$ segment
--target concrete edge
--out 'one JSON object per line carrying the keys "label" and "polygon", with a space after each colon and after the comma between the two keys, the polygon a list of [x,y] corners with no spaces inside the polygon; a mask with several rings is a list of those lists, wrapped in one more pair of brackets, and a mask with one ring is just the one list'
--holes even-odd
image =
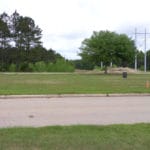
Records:
{"label": "concrete edge", "polygon": [[140,94],[142,93],[135,93],[123,94],[119,94],[115,93],[117,94],[60,94],[44,95],[0,95],[0,99],[9,99],[24,98],[54,98],[69,97],[130,97],[135,96],[133,97],[138,96],[136,97],[141,96],[150,96],[150,93],[146,93]]}

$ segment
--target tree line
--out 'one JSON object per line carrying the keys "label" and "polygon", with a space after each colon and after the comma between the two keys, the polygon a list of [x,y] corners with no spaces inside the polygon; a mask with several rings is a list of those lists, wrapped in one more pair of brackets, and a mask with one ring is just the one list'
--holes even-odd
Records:
{"label": "tree line", "polygon": [[[11,71],[9,70],[18,71],[37,71],[37,64],[39,65],[44,63],[46,65],[45,66],[49,64],[53,64],[53,69],[51,70],[55,71],[55,64],[56,66],[56,71],[58,71],[58,64],[59,62],[64,63],[64,67],[64,71],[66,70],[65,68],[72,68],[73,71],[73,65],[70,63],[63,57],[52,49],[47,50],[47,49],[42,46],[42,40],[41,42],[42,35],[42,31],[32,18],[28,17],[21,16],[16,10],[12,15],[9,16],[8,14],[4,12],[5,13],[0,14],[0,71]],[[62,70],[62,66],[60,66],[60,70]],[[41,68],[40,65],[39,68]]]}
{"label": "tree line", "polygon": [[[107,67],[111,64],[118,66],[129,67],[134,68],[134,62],[136,54],[137,56],[137,65],[139,69],[143,70],[144,66],[144,53],[136,48],[134,41],[125,34],[118,34],[114,32],[108,31],[94,31],[90,38],[86,38],[81,44],[80,51],[79,55],[81,56],[81,60],[68,61],[63,57],[52,49],[47,49],[43,47],[41,39],[42,37],[42,31],[38,25],[36,25],[34,20],[30,17],[22,16],[16,11],[10,16],[5,12],[0,15],[0,71],[74,71],[75,68],[80,69],[94,69],[95,66],[101,66],[102,62],[106,73],[107,71]],[[150,70],[150,50],[147,53],[147,69]]]}
{"label": "tree line", "polygon": [[[104,68],[103,67],[101,68],[101,64],[99,63],[89,62],[89,61],[85,59],[81,59],[79,60],[74,60],[73,63],[74,64],[76,69],[87,70],[93,70],[97,65],[97,67],[102,69],[103,70]],[[137,69],[143,71],[144,71],[144,55],[145,55],[143,51],[138,50],[136,54],[137,56]],[[147,53],[147,70],[150,71],[150,50],[148,50]],[[134,69],[135,64],[134,59],[133,57],[133,60],[127,64],[126,63],[126,67],[129,67]],[[116,61],[114,62],[112,62],[113,67],[121,67],[123,66],[119,63],[121,62]],[[111,64],[107,65],[110,66],[110,65]]]}

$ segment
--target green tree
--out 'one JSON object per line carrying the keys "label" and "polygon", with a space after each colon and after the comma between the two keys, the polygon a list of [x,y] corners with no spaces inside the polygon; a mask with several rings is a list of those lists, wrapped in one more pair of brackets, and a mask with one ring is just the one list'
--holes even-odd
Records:
{"label": "green tree", "polygon": [[11,16],[10,19],[11,17],[10,21],[11,19],[11,28],[10,26],[11,31],[11,35],[12,43],[15,45],[13,46],[19,49],[20,47],[18,42],[19,40],[19,28],[18,30],[19,24],[19,20],[21,16],[20,15],[16,10]]}
{"label": "green tree", "polygon": [[17,39],[18,39],[16,44],[21,49],[30,50],[30,49],[38,46],[41,45],[42,42],[40,41],[42,36],[42,31],[39,27],[35,25],[35,23],[33,19],[29,17],[21,17],[23,16],[19,17],[18,21],[16,25],[16,29]]}
{"label": "green tree", "polygon": [[10,33],[9,26],[8,21],[9,23],[9,16],[5,13],[4,13],[0,15],[0,48],[5,49],[8,47],[9,47]]}
{"label": "green tree", "polygon": [[135,48],[134,41],[129,38],[124,34],[118,34],[114,32],[107,31],[103,31],[97,32],[94,31],[92,36],[91,37],[84,40],[80,48],[81,52],[79,55],[81,56],[83,60],[87,60],[92,63],[93,63],[94,61],[95,65],[100,65],[100,64],[102,61],[105,67],[105,73],[107,73],[107,67],[111,64],[109,63],[118,61],[124,66],[126,66],[128,62],[132,61],[134,57],[135,53]]}
{"label": "green tree", "polygon": [[[35,70],[42,71],[47,71],[47,64],[49,64],[49,70],[53,70],[54,69],[56,65],[56,69],[59,65],[62,65],[61,68],[66,68],[70,67],[70,71],[72,69],[70,63],[66,62],[66,61],[61,55],[57,53],[52,49],[47,50],[47,49],[42,46],[41,38],[42,36],[42,30],[37,26],[32,18],[28,17],[24,17],[20,15],[16,10],[11,16],[8,16],[5,12],[1,14],[0,15],[0,71],[37,71]],[[38,66],[41,68],[38,70]],[[60,60],[62,61],[57,61]]]}
{"label": "green tree", "polygon": [[150,70],[150,50],[148,50],[147,53],[147,69]]}

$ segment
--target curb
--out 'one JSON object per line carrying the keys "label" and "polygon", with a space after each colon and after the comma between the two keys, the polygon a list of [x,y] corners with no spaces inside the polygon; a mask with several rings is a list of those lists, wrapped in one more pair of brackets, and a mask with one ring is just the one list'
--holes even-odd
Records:
{"label": "curb", "polygon": [[15,99],[19,98],[17,99],[22,98],[58,98],[73,97],[137,97],[142,96],[140,97],[145,96],[150,96],[150,93],[143,93],[145,94],[137,93],[131,93],[129,94],[60,94],[44,95],[2,95],[1,94],[0,99]]}

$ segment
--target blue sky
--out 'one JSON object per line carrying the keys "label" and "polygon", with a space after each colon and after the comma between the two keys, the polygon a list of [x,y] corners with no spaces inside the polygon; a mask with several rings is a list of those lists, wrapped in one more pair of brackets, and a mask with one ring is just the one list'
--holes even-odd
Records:
{"label": "blue sky", "polygon": [[[0,13],[6,11],[10,16],[16,9],[22,16],[28,16],[34,19],[36,24],[43,30],[43,36],[42,40],[43,42],[43,46],[47,48],[47,49],[52,48],[65,57],[69,59],[75,59],[79,58],[78,54],[81,43],[84,39],[90,37],[93,31],[107,30],[114,31],[121,33],[127,33],[130,37],[134,37],[134,30],[136,27],[139,32],[144,32],[145,28],[147,28],[147,31],[150,32],[150,16],[149,18],[150,11],[150,7],[149,9],[150,4],[149,0],[0,0]],[[142,50],[143,45],[142,43],[138,42],[140,46]],[[138,41],[141,41],[142,37],[139,37]]]}

